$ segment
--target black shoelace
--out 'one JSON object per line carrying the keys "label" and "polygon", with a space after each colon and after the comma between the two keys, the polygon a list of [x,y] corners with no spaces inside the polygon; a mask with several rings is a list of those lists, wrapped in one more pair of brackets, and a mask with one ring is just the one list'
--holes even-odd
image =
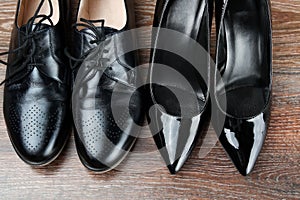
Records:
{"label": "black shoelace", "polygon": [[[72,26],[75,28],[80,27],[84,27],[92,31],[92,33],[88,32],[84,32],[90,36],[95,40],[91,40],[90,43],[99,45],[101,46],[98,46],[99,51],[97,55],[101,57],[97,58],[102,61],[98,64],[100,64],[100,66],[91,66],[92,68],[96,68],[99,70],[105,71],[107,67],[110,71],[112,68],[107,65],[103,64],[108,62],[111,61],[110,58],[106,58],[102,57],[104,53],[108,53],[109,52],[106,48],[105,50],[105,46],[104,42],[107,38],[104,28],[105,20],[101,19],[102,20],[88,20],[83,18],[79,18],[82,23],[77,23]],[[65,55],[69,58],[70,62],[70,66],[72,70],[75,70],[79,68],[85,59],[94,49],[95,48],[92,48],[83,54],[80,58],[76,58],[72,56],[69,52],[67,48],[65,50]],[[125,82],[116,78],[105,72],[102,74],[112,80],[129,87],[133,87],[132,86]],[[102,28],[101,32],[99,29],[100,28],[95,25],[97,23],[101,23],[100,29],[101,28]]]}
{"label": "black shoelace", "polygon": [[[106,38],[106,36],[104,30],[100,31],[99,31],[97,26],[94,24],[99,23],[101,23],[101,28],[105,28],[104,27],[105,20],[88,20],[83,18],[79,18],[82,23],[77,23],[73,25],[73,28],[84,27],[92,31],[92,33],[86,32],[84,33],[90,35],[95,40],[91,40],[90,43],[100,45]],[[70,66],[72,70],[74,70],[78,68],[84,60],[91,52],[94,48],[91,49],[84,53],[80,58],[76,58],[72,56],[69,52],[67,48],[65,50],[65,54],[70,60]],[[103,47],[105,46],[102,46],[100,54],[106,53],[109,51]],[[102,61],[107,61],[110,59],[106,58],[101,58]]]}
{"label": "black shoelace", "polygon": [[[39,13],[45,1],[46,0],[41,0],[40,4],[39,5],[32,18],[29,19],[27,24],[25,26],[25,32],[24,43],[20,46],[14,50],[0,53],[0,57],[1,56],[18,53],[19,51],[23,51],[23,52],[22,56],[19,56],[18,59],[11,63],[10,64],[1,60],[0,61],[1,64],[13,67],[18,67],[18,69],[17,69],[12,73],[3,81],[0,84],[1,85],[8,82],[9,81],[17,75],[21,75],[16,79],[13,81],[16,82],[22,79],[28,75],[35,67],[40,66],[44,66],[44,64],[40,63],[35,63],[33,57],[35,55],[37,47],[35,42],[35,38],[38,34],[38,31],[43,22],[47,21],[51,24],[49,25],[54,26],[53,21],[52,22],[51,18],[53,15],[53,6],[51,0],[48,0],[48,1],[50,8],[50,13],[49,15],[45,15],[43,14],[39,15]],[[28,69],[25,74],[20,73],[26,70],[25,69]],[[13,82],[8,83],[8,85],[14,84],[13,83]],[[34,22],[38,19],[40,20],[36,23]]]}

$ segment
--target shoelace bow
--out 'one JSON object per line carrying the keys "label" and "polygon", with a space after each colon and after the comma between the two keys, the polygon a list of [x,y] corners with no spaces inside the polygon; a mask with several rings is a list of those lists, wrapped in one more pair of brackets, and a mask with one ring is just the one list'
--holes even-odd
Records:
{"label": "shoelace bow", "polygon": [[[102,43],[106,38],[106,36],[104,30],[100,31],[99,31],[97,26],[94,24],[99,23],[101,23],[101,26],[99,27],[103,28],[104,26],[105,20],[88,20],[83,18],[79,18],[82,23],[77,23],[72,26],[75,28],[80,27],[84,27],[92,31],[92,33],[86,32],[84,33],[90,35],[95,40],[91,40],[90,43],[93,44],[101,45],[101,41]],[[72,56],[69,52],[67,48],[65,50],[65,54],[70,60],[70,66],[72,70],[74,70],[78,68],[84,60],[90,53],[94,48],[91,49],[84,53],[80,58],[76,58]],[[108,52],[108,50],[104,48],[103,44],[101,50],[100,55],[101,55]],[[109,59],[107,58],[99,58],[103,61],[109,61]]]}
{"label": "shoelace bow", "polygon": [[[52,26],[54,26],[53,21],[52,22],[51,18],[53,15],[53,6],[51,0],[48,0],[48,1],[50,8],[50,13],[49,15],[45,15],[43,14],[39,15],[39,13],[45,1],[46,0],[41,0],[40,4],[39,5],[32,18],[29,19],[28,22],[25,26],[25,32],[24,43],[20,46],[14,50],[0,53],[0,57],[1,56],[17,53],[22,50],[24,50],[23,55],[21,56],[16,60],[12,63],[10,64],[0,59],[0,63],[4,65],[9,65],[12,67],[17,67],[19,68],[12,73],[3,81],[0,84],[1,85],[8,82],[11,79],[22,72],[27,68],[27,72],[22,75],[13,82],[16,82],[22,79],[28,75],[35,67],[40,66],[44,66],[44,64],[40,63],[34,63],[33,61],[33,57],[36,51],[37,47],[35,42],[35,38],[38,34],[38,31],[42,23],[47,20],[50,24]],[[34,22],[38,19],[41,19],[36,23]],[[11,84],[13,83],[9,83],[9,85]]]}

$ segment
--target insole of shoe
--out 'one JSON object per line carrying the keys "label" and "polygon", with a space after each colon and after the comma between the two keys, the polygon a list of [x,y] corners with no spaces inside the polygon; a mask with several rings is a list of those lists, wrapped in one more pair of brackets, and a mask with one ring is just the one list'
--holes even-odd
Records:
{"label": "insole of shoe", "polygon": [[[32,18],[36,11],[41,1],[39,0],[21,0],[20,8],[17,23],[18,21],[18,27],[20,27],[23,25],[27,24],[29,19]],[[51,18],[52,21],[55,26],[58,23],[60,15],[59,8],[59,4],[58,0],[51,0],[53,8],[53,15]],[[48,0],[45,0],[45,1],[39,13],[39,15],[45,14],[43,15],[49,15],[51,10],[50,11],[50,6]],[[47,20],[46,20],[42,23],[47,24],[51,25],[49,24],[51,23]],[[40,18],[35,21],[36,22],[37,22],[41,19]]]}
{"label": "insole of shoe", "polygon": [[226,11],[224,16],[222,37],[225,37],[227,57],[225,59],[226,61],[222,67],[224,71],[222,75],[227,97],[227,113],[237,116],[244,117],[252,116],[260,113],[264,108],[268,96],[267,89],[269,87],[270,77],[269,67],[270,53],[269,54],[270,47],[269,34],[268,30],[270,26],[268,19],[267,6],[265,0],[244,0],[241,4],[240,0],[229,0]]}
{"label": "insole of shoe", "polygon": [[[127,15],[126,11],[125,2],[124,0],[81,0],[78,13],[78,17],[77,22],[80,23],[80,18],[82,18],[90,20],[100,20],[104,18],[105,22],[104,26],[117,29],[117,30],[121,30],[126,24],[127,20]],[[101,24],[97,24],[98,27]],[[82,30],[82,27],[78,27],[81,28]]]}

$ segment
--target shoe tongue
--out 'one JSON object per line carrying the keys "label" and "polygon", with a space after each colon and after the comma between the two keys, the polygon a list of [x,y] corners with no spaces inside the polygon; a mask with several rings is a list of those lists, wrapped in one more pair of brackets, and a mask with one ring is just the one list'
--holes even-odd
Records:
{"label": "shoe tongue", "polygon": [[[79,31],[76,29],[77,34],[81,35],[80,38],[81,36],[83,40],[82,40],[84,48],[89,49],[93,48],[94,47],[98,45],[96,43],[92,44],[90,42],[96,39],[92,36],[95,36],[95,34],[90,28],[86,28]],[[96,27],[97,31],[101,34],[103,34],[103,36],[107,36],[115,34],[119,31],[118,30],[108,27]]]}
{"label": "shoe tongue", "polygon": [[[100,33],[104,33],[105,36],[110,35],[112,35],[118,32],[118,30],[113,28],[107,27],[96,27],[97,31]],[[91,30],[92,29],[86,28],[79,31],[79,32],[84,35],[88,35],[90,36],[91,34],[94,35],[96,34]]]}
{"label": "shoe tongue", "polygon": [[[91,49],[96,47],[97,45],[97,43],[91,43],[91,41],[95,40],[95,33],[89,28],[85,28],[79,31],[79,30],[75,28],[74,31],[75,47],[74,52],[73,52],[76,57],[80,57],[85,53]],[[97,31],[101,34],[103,33],[104,36],[107,36],[112,35],[118,32],[118,30],[108,27],[96,27]]]}
{"label": "shoe tongue", "polygon": [[[48,25],[49,24],[37,24],[39,25],[34,24],[31,29],[32,32],[36,27],[37,27],[36,31],[45,30],[43,29],[47,29],[52,26]],[[27,29],[28,25],[29,24],[24,24],[26,25],[22,25],[20,28],[20,31],[25,33]]]}

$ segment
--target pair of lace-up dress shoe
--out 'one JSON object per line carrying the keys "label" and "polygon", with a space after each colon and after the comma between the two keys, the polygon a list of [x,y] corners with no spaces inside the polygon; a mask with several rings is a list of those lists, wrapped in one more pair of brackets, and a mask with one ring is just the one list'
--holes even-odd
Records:
{"label": "pair of lace-up dress shoe", "polygon": [[[82,162],[88,169],[105,172],[116,166],[125,156],[136,140],[135,133],[137,129],[124,113],[125,105],[122,101],[123,97],[135,87],[137,76],[132,69],[136,66],[136,57],[135,52],[130,52],[118,57],[115,56],[116,51],[123,48],[123,43],[117,41],[113,36],[124,31],[134,28],[134,22],[133,1],[96,1],[80,0],[78,6],[76,23],[71,27],[72,2],[64,0],[19,0],[11,40],[10,51],[2,53],[2,55],[8,54],[8,62],[3,64],[7,64],[7,70],[4,89],[4,114],[9,135],[14,148],[22,160],[31,165],[46,165],[55,159],[63,149],[69,137],[72,126],[72,115],[71,104],[74,108],[75,136],[77,151]],[[101,49],[103,55],[94,57],[99,61],[98,65],[109,65],[102,68],[98,67],[88,72],[88,67],[80,71],[80,67],[84,59],[89,56],[96,47]],[[115,107],[121,113],[122,119],[114,119],[110,102],[115,85],[121,81],[124,85],[118,96],[119,100],[115,103]],[[144,116],[140,112],[142,106],[139,93],[136,92],[131,101],[133,117],[136,121],[143,121]],[[80,80],[76,83],[76,76],[84,71],[88,74],[89,78]],[[78,92],[78,101],[71,102],[72,93]],[[130,76],[124,77],[127,71],[132,71]],[[120,129],[117,123],[123,123],[123,129]],[[102,73],[101,79],[96,78]],[[93,109],[89,106],[94,102]],[[81,85],[75,88],[76,84]]]}
{"label": "pair of lace-up dress shoe", "polygon": [[[72,10],[68,1],[62,0],[19,0],[11,39],[10,50],[0,55],[8,54],[7,68],[4,90],[4,115],[9,135],[14,148],[23,161],[31,165],[46,165],[57,157],[67,142],[72,124],[72,112],[73,110],[74,133],[78,155],[83,164],[91,170],[103,172],[113,169],[122,161],[135,143],[139,130],[138,124],[143,123],[146,108],[154,104],[161,104],[164,108],[156,107],[148,115],[154,139],[171,173],[178,172],[190,154],[206,122],[211,99],[218,107],[212,109],[212,113],[217,119],[214,127],[220,127],[220,141],[240,172],[245,176],[252,170],[265,137],[269,112],[271,89],[271,31],[269,3],[265,0],[246,1],[242,3],[232,0],[216,3],[218,34],[216,62],[216,70],[211,70],[211,65],[198,58],[197,52],[188,44],[201,45],[205,51],[209,51],[210,43],[209,39],[212,15],[212,2],[205,0],[184,1],[180,0],[158,0],[156,10],[154,24],[158,29],[154,34],[151,64],[148,77],[149,83],[143,90],[139,90],[140,78],[137,69],[137,56],[133,46],[134,36],[126,42],[115,36],[135,28],[133,0],[107,1],[80,0],[76,14],[77,22],[70,28]],[[159,48],[163,28],[187,35],[171,43],[184,52],[192,52],[190,56],[201,69],[196,67],[184,57],[180,57]],[[195,97],[180,81],[174,81],[174,77],[165,75],[156,63],[169,66],[188,80]],[[222,83],[215,77],[216,71],[220,71]],[[178,102],[175,94],[182,96],[183,106]],[[219,101],[225,96],[227,100],[224,106]],[[223,116],[225,120],[217,120]]]}

